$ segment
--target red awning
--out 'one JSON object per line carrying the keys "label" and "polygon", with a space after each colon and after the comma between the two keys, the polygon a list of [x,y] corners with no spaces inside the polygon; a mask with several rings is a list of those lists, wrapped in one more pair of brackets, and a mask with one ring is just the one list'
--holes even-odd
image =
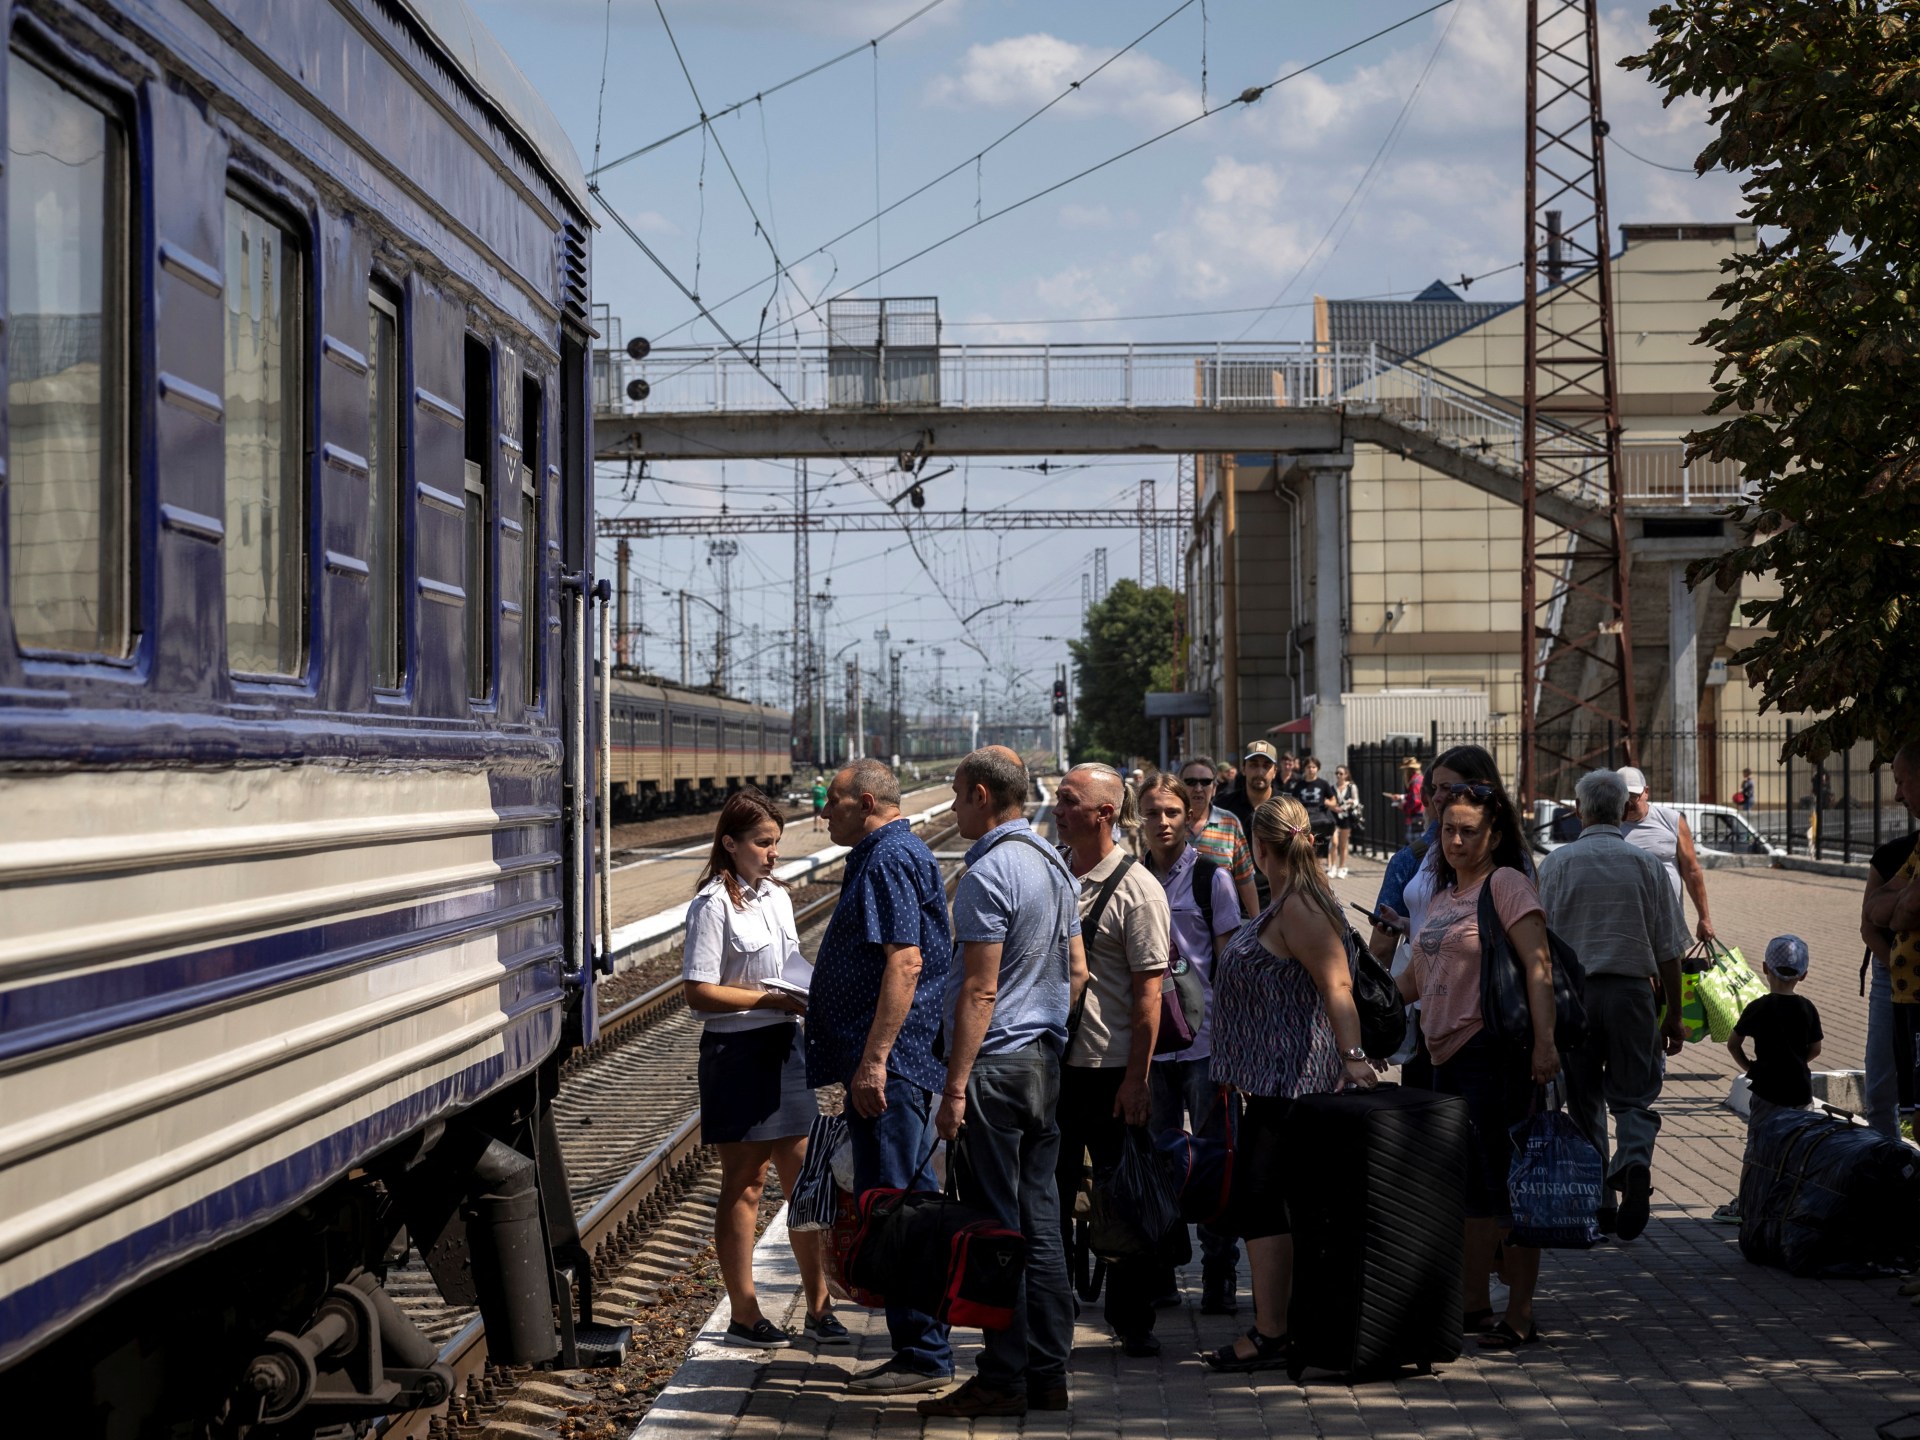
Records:
{"label": "red awning", "polygon": [[1281,735],[1299,735],[1310,734],[1312,730],[1311,717],[1304,716],[1272,727],[1265,733],[1270,736]]}

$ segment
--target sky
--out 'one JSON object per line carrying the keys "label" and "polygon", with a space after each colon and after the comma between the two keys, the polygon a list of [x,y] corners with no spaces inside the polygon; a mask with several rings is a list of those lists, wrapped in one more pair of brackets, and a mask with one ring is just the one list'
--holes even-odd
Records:
{"label": "sky", "polygon": [[[779,344],[818,333],[812,307],[839,294],[937,297],[948,344],[1310,339],[1313,296],[1409,298],[1437,278],[1478,277],[1471,299],[1517,300],[1523,229],[1525,0],[1458,0],[1277,85],[1247,106],[1221,102],[1299,70],[1427,7],[1424,0],[936,0],[860,0],[473,0],[474,7],[553,108],[589,170],[693,128],[601,174],[603,196],[735,338]],[[909,703],[923,702],[936,680],[976,705],[986,676],[988,713],[1034,712],[1080,626],[1082,577],[1104,546],[1109,581],[1141,577],[1138,530],[940,534],[910,548],[900,535],[815,536],[812,588],[831,588],[826,647],[878,666],[881,627],[902,650]],[[1729,221],[1740,213],[1736,179],[1690,172],[1709,135],[1703,101],[1663,107],[1652,85],[1613,64],[1651,38],[1643,10],[1602,3],[1603,105],[1611,130],[1607,174],[1612,222]],[[1016,506],[1132,511],[1142,478],[1170,505],[1180,461],[1113,456],[961,462],[925,489],[929,508]],[[787,461],[601,467],[599,513],[680,515],[791,506],[795,480]],[[746,536],[730,566],[735,690],[787,704],[794,548],[791,536]],[[594,294],[632,335],[663,345],[715,342],[718,333],[620,229],[604,223],[594,237]],[[634,657],[661,673],[678,674],[677,590],[719,601],[722,575],[703,538],[635,543],[643,626]],[[873,508],[901,479],[879,463],[812,466],[813,507]],[[1213,108],[1216,113],[1000,218],[973,222]],[[708,679],[718,618],[691,605],[695,680]],[[856,55],[762,99],[763,91],[856,47]],[[870,216],[955,166],[958,172],[870,225]],[[1065,98],[971,164],[971,158],[1064,90]],[[703,128],[698,118],[749,101]]]}

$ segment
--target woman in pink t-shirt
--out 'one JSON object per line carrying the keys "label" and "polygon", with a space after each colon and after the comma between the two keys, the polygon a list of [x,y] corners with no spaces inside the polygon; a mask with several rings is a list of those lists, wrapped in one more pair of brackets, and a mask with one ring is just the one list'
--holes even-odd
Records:
{"label": "woman in pink t-shirt", "polygon": [[[1533,881],[1527,876],[1523,832],[1508,796],[1499,784],[1474,782],[1435,787],[1431,798],[1441,818],[1435,890],[1399,985],[1405,998],[1421,1000],[1420,1027],[1434,1063],[1433,1089],[1466,1099],[1476,1142],[1469,1169],[1465,1232],[1463,1306],[1468,1329],[1478,1330],[1482,1349],[1510,1349],[1538,1341],[1531,1308],[1541,1259],[1537,1248],[1506,1246],[1504,1270],[1510,1293],[1504,1316],[1495,1324],[1488,1283],[1496,1242],[1512,1222],[1506,1181],[1512,1152],[1509,1130],[1528,1116],[1535,1087],[1555,1078],[1561,1065],[1553,1040],[1554,1007],[1545,917]],[[1480,1004],[1483,948],[1477,912],[1484,887],[1490,887],[1495,912],[1527,974],[1527,989],[1535,1020],[1532,1048],[1498,1043],[1483,1032]]]}

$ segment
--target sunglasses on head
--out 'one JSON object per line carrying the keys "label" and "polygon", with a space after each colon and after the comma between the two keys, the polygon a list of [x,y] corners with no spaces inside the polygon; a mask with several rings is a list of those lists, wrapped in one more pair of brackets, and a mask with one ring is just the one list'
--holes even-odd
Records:
{"label": "sunglasses on head", "polygon": [[1495,786],[1483,783],[1449,782],[1434,787],[1438,793],[1456,798],[1470,798],[1476,801],[1486,801],[1492,799],[1497,792]]}

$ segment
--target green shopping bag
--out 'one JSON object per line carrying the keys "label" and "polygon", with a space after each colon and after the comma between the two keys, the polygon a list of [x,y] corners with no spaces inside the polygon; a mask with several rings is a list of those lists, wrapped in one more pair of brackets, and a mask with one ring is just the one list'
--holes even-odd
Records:
{"label": "green shopping bag", "polygon": [[[1697,1042],[1709,1038],[1710,1026],[1706,1008],[1699,992],[1698,979],[1713,961],[1710,952],[1702,942],[1693,947],[1682,959],[1680,985],[1681,1014],[1688,1042]],[[1664,1004],[1659,1008],[1658,1023],[1664,1025],[1667,1008]]]}
{"label": "green shopping bag", "polygon": [[1709,1032],[1716,1043],[1724,1043],[1729,1039],[1747,1004],[1767,992],[1765,983],[1746,961],[1737,948],[1729,948],[1714,941],[1709,943],[1712,964],[1696,978],[1696,991],[1705,1010]]}

